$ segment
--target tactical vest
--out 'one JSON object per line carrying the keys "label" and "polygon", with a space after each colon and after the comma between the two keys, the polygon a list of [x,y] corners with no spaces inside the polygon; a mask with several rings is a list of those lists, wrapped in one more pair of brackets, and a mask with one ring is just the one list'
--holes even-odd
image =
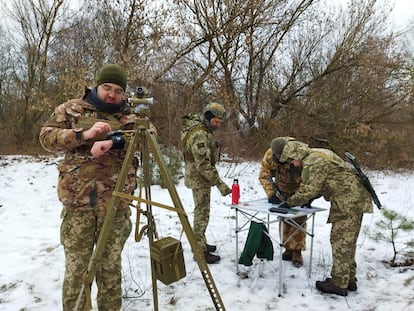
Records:
{"label": "tactical vest", "polygon": [[[72,124],[72,128],[82,128],[84,131],[90,128],[97,122],[103,122],[108,123],[113,131],[120,130],[121,128],[121,124],[119,120],[111,114],[105,112],[101,112],[91,111],[92,113],[88,116],[90,111],[86,111],[86,114],[81,116]],[[106,139],[106,133],[102,133],[93,139],[93,141],[97,141]]]}
{"label": "tactical vest", "polygon": [[[81,99],[70,100],[82,106],[84,110],[83,113],[79,116],[75,114],[68,113],[70,117],[70,128],[75,129],[83,129],[84,131],[89,129],[97,122],[103,122],[108,123],[113,131],[122,129],[122,125],[119,119],[112,114],[102,111],[91,109],[85,106],[85,102]],[[102,140],[106,139],[106,133],[103,133],[90,140],[88,140],[88,144],[93,144],[93,142]]]}

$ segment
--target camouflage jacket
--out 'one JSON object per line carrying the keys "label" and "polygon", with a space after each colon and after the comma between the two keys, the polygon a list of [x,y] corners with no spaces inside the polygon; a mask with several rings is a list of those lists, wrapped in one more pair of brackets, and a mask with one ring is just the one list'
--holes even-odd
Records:
{"label": "camouflage jacket", "polygon": [[288,162],[283,163],[279,162],[277,163],[272,160],[272,150],[270,147],[265,153],[261,163],[259,174],[259,180],[268,198],[275,194],[275,189],[273,183],[274,182],[277,186],[283,196],[282,200],[286,200],[290,196],[298,189],[301,181],[300,169],[297,169]]}
{"label": "camouflage jacket", "polygon": [[302,161],[302,181],[298,190],[287,201],[291,206],[302,205],[312,199],[323,196],[326,200],[331,202],[331,207],[328,221],[331,222],[345,218],[349,215],[359,215],[363,213],[370,213],[373,209],[370,195],[358,178],[356,174],[350,166],[331,150],[316,148],[309,148],[307,144],[296,142],[288,142],[284,148],[280,158],[282,162],[289,162],[294,159]]}
{"label": "camouflage jacket", "polygon": [[211,130],[205,125],[201,115],[196,115],[192,116],[186,116],[182,117],[182,128],[181,132],[182,150],[184,156],[185,166],[185,186],[191,189],[196,189],[208,187],[217,186],[223,183],[215,166],[218,159],[218,149]]}
{"label": "camouflage jacket", "polygon": [[[123,129],[132,129],[136,118],[127,107],[115,114],[110,114],[98,111],[96,107],[81,99],[72,99],[58,106],[50,118],[41,129],[39,139],[43,148],[50,152],[64,153],[64,158],[58,166],[59,175],[58,182],[58,196],[64,207],[70,210],[82,210],[95,209],[105,212],[118,178],[123,163],[128,143],[125,144],[124,150],[111,150],[99,158],[95,158],[91,155],[90,150],[94,141],[85,141],[77,139],[75,131],[81,128],[87,131],[96,121],[108,122],[113,130]],[[131,164],[123,191],[129,194],[133,193],[136,185],[135,177],[136,168]],[[107,139],[105,135],[95,140],[102,140]],[[117,208],[125,208],[126,204],[121,205]],[[130,138],[126,137],[127,143]]]}

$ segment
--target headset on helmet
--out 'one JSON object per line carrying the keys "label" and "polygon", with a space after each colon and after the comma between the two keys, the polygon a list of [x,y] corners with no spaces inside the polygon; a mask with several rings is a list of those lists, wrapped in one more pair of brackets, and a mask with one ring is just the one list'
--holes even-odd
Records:
{"label": "headset on helmet", "polygon": [[224,120],[227,116],[227,112],[224,107],[224,106],[216,102],[211,102],[204,107],[203,112],[203,113],[210,112],[216,117]]}

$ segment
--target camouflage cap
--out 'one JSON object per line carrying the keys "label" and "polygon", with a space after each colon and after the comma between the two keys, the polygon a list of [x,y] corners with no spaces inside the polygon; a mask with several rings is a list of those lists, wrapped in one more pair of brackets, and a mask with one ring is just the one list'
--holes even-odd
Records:
{"label": "camouflage cap", "polygon": [[302,142],[296,141],[287,141],[279,158],[279,161],[283,163],[288,161],[289,160],[301,160],[307,156],[309,154],[310,150],[308,144]]}

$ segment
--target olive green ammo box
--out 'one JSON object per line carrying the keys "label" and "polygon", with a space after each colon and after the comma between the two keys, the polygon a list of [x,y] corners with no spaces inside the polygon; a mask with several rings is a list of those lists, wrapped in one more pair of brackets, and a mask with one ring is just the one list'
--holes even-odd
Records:
{"label": "olive green ammo box", "polygon": [[186,273],[181,242],[171,237],[166,237],[153,242],[150,248],[150,253],[153,266],[155,270],[155,274],[158,280],[162,281],[164,284],[168,285],[185,277]]}

